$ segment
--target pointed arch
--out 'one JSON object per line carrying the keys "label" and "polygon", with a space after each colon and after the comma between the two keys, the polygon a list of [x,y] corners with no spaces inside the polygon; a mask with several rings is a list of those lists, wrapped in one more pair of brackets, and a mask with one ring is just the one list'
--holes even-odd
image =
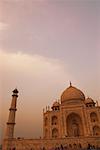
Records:
{"label": "pointed arch", "polygon": [[48,138],[48,129],[45,129],[45,138]]}
{"label": "pointed arch", "polygon": [[100,136],[100,127],[98,126],[94,126],[93,129],[93,135],[96,136]]}
{"label": "pointed arch", "polygon": [[90,115],[91,122],[94,122],[98,121],[98,118],[96,113],[95,112],[91,112]]}
{"label": "pointed arch", "polygon": [[52,138],[58,138],[59,135],[57,127],[56,129],[55,127],[52,131]]}
{"label": "pointed arch", "polygon": [[49,125],[48,124],[48,119],[49,118],[45,117],[44,122],[45,126]]}
{"label": "pointed arch", "polygon": [[52,116],[52,125],[57,125],[58,123],[58,117],[56,116]]}
{"label": "pointed arch", "polygon": [[82,121],[80,115],[73,112],[74,113],[69,114],[66,120],[66,125],[68,137],[69,135],[71,138],[71,136],[75,137],[80,136],[84,134],[83,130],[83,126]]}

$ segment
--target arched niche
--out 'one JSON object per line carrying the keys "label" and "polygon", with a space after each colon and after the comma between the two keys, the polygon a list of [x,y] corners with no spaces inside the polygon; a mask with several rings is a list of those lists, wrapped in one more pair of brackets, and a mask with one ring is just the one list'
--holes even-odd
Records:
{"label": "arched niche", "polygon": [[66,120],[67,136],[68,135],[70,137],[75,137],[82,136],[84,134],[83,130],[83,126],[82,121],[80,115],[79,115],[75,113],[70,113],[72,114],[69,114]]}
{"label": "arched niche", "polygon": [[93,129],[93,135],[96,136],[100,136],[100,127],[98,126],[94,126]]}
{"label": "arched niche", "polygon": [[48,119],[49,118],[45,117],[44,122],[45,126],[49,125],[48,124]]}
{"label": "arched niche", "polygon": [[59,129],[55,128],[53,129],[52,130],[52,138],[57,138],[59,135],[58,130]]}
{"label": "arched niche", "polygon": [[98,118],[96,113],[95,112],[91,112],[93,113],[90,113],[90,116],[91,122],[95,122],[98,121]]}
{"label": "arched niche", "polygon": [[52,116],[52,125],[57,125],[58,124],[58,120],[57,116]]}
{"label": "arched niche", "polygon": [[45,129],[45,138],[48,138],[48,129]]}

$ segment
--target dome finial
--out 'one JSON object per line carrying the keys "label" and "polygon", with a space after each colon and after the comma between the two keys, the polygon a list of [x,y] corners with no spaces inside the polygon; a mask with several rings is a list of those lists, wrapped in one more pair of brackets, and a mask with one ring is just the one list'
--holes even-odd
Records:
{"label": "dome finial", "polygon": [[71,80],[70,82],[70,88],[72,85]]}

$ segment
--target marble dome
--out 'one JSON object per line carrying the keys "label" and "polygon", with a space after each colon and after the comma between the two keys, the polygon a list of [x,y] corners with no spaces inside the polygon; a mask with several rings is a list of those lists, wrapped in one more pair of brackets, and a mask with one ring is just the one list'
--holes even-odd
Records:
{"label": "marble dome", "polygon": [[69,100],[75,100],[73,99],[78,100],[85,100],[85,96],[83,92],[75,87],[73,87],[70,83],[70,86],[62,93],[61,98],[61,103],[66,101]]}

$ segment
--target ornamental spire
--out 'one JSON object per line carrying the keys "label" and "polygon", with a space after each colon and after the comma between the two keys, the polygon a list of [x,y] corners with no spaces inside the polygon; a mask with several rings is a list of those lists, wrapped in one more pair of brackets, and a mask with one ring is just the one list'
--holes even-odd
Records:
{"label": "ornamental spire", "polygon": [[72,85],[71,80],[70,82],[70,88]]}

